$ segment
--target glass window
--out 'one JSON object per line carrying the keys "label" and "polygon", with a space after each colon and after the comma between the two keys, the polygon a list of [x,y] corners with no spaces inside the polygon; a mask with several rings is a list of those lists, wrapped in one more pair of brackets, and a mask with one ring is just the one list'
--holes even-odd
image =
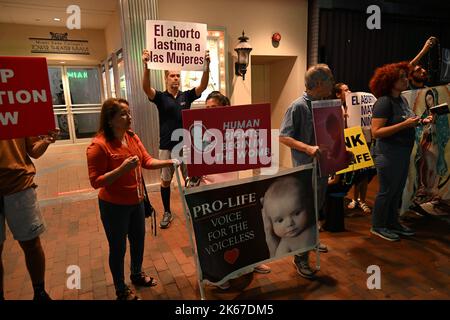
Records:
{"label": "glass window", "polygon": [[[225,82],[226,77],[225,58],[225,31],[208,31],[207,49],[209,50],[210,58],[210,72],[208,85],[202,95],[195,103],[199,103],[205,102],[207,95],[211,92],[216,90],[226,94],[226,86]],[[203,72],[201,71],[181,71],[181,87],[183,91],[197,87],[200,83]]]}
{"label": "glass window", "polygon": [[113,69],[113,65],[112,60],[109,60],[108,63],[109,72],[109,76],[111,92],[111,96],[112,98],[116,98],[115,80],[114,75]]}
{"label": "glass window", "polygon": [[71,100],[72,104],[101,104],[101,99],[100,82],[98,76],[98,72],[96,68],[67,68],[67,75],[69,83]]}
{"label": "glass window", "polygon": [[65,114],[58,114],[56,115],[55,116],[55,125],[60,129],[60,133],[57,139],[58,140],[66,140],[70,139],[70,134],[68,120],[68,116]]}
{"label": "glass window", "polygon": [[123,52],[121,48],[117,53],[118,72],[119,78],[119,94],[121,98],[125,98],[126,100],[126,89],[125,74],[124,67]]}
{"label": "glass window", "polygon": [[79,139],[85,138],[89,138],[93,137],[98,130],[100,122],[100,113],[86,113],[74,114],[74,121],[76,138]]}
{"label": "glass window", "polygon": [[52,95],[52,101],[53,105],[65,105],[65,100],[63,87],[62,76],[62,69],[58,67],[49,67],[48,69],[48,73],[50,85],[50,87]]}
{"label": "glass window", "polygon": [[107,82],[106,75],[105,66],[103,63],[101,66],[102,73],[101,71],[102,79],[103,88],[104,96],[107,97],[108,97]]}

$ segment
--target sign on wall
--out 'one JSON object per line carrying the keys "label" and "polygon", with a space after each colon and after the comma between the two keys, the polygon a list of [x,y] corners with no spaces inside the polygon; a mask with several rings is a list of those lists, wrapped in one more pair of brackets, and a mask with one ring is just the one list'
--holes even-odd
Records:
{"label": "sign on wall", "polygon": [[207,49],[207,25],[197,23],[154,20],[146,20],[146,47],[150,54],[149,62],[147,64],[149,69],[172,70],[202,71],[205,61],[205,53]]}
{"label": "sign on wall", "polygon": [[25,57],[0,57],[0,139],[9,139],[48,134],[48,131],[55,128],[55,123],[48,74],[47,63],[45,58]]}
{"label": "sign on wall", "polygon": [[29,39],[31,43],[31,53],[45,53],[64,54],[68,54],[89,55],[89,49],[87,40],[74,40],[68,39],[68,33],[58,33],[50,32],[50,39],[44,38],[38,38],[30,37]]}

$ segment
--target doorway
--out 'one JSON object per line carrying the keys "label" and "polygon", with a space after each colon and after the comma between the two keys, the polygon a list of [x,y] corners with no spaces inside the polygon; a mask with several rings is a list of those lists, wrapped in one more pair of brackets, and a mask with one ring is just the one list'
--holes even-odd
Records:
{"label": "doorway", "polygon": [[[298,97],[300,93],[300,89],[296,84],[300,76],[300,72],[295,72],[299,65],[295,56],[260,56],[256,55],[251,58],[252,63],[251,65],[252,103],[271,103],[271,125],[272,129],[279,129],[283,118],[286,111],[294,99]],[[280,144],[279,155],[279,163],[280,167],[291,167],[290,150],[286,147]]]}
{"label": "doorway", "polygon": [[100,120],[101,103],[103,96],[101,88],[101,77],[99,68],[91,66],[48,66],[49,79],[52,96],[52,100],[55,116],[55,125],[60,128],[61,132],[58,140],[62,143],[77,143],[89,141],[97,132]]}

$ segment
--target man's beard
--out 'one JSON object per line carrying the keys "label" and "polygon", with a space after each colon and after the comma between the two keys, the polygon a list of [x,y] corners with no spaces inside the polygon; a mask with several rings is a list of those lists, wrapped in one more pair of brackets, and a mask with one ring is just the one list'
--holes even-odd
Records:
{"label": "man's beard", "polygon": [[412,75],[412,79],[416,82],[419,83],[423,83],[427,81],[428,80],[428,76],[426,75],[422,76],[418,76]]}

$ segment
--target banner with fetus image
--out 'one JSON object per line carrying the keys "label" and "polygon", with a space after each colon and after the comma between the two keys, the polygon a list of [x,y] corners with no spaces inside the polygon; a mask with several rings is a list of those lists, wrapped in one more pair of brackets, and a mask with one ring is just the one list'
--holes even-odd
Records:
{"label": "banner with fetus image", "polygon": [[434,113],[434,121],[429,124],[417,127],[415,143],[410,160],[408,179],[404,190],[402,204],[402,213],[411,209],[424,213],[422,210],[429,214],[436,215],[448,215],[450,212],[450,145],[449,141],[450,135],[450,117],[446,106],[439,107],[441,112],[434,112],[432,108],[439,105],[446,103],[450,105],[450,86],[438,86],[416,90],[411,90],[402,93],[415,113],[417,115],[423,119]]}
{"label": "banner with fetus image", "polygon": [[322,177],[335,173],[348,167],[348,155],[346,149],[344,133],[344,125],[343,114],[341,106],[341,100],[337,99],[332,100],[321,100],[312,102],[314,127],[315,133],[316,143],[319,147],[320,152],[319,163],[320,173]]}
{"label": "banner with fetus image", "polygon": [[312,185],[312,165],[287,170],[274,176],[258,176],[218,185],[203,186],[186,190],[185,197],[193,225],[198,256],[203,278],[215,283],[219,284],[248,272],[249,268],[273,260],[289,255],[297,254],[311,250],[316,246],[317,242],[318,231],[314,206],[314,197]]}

